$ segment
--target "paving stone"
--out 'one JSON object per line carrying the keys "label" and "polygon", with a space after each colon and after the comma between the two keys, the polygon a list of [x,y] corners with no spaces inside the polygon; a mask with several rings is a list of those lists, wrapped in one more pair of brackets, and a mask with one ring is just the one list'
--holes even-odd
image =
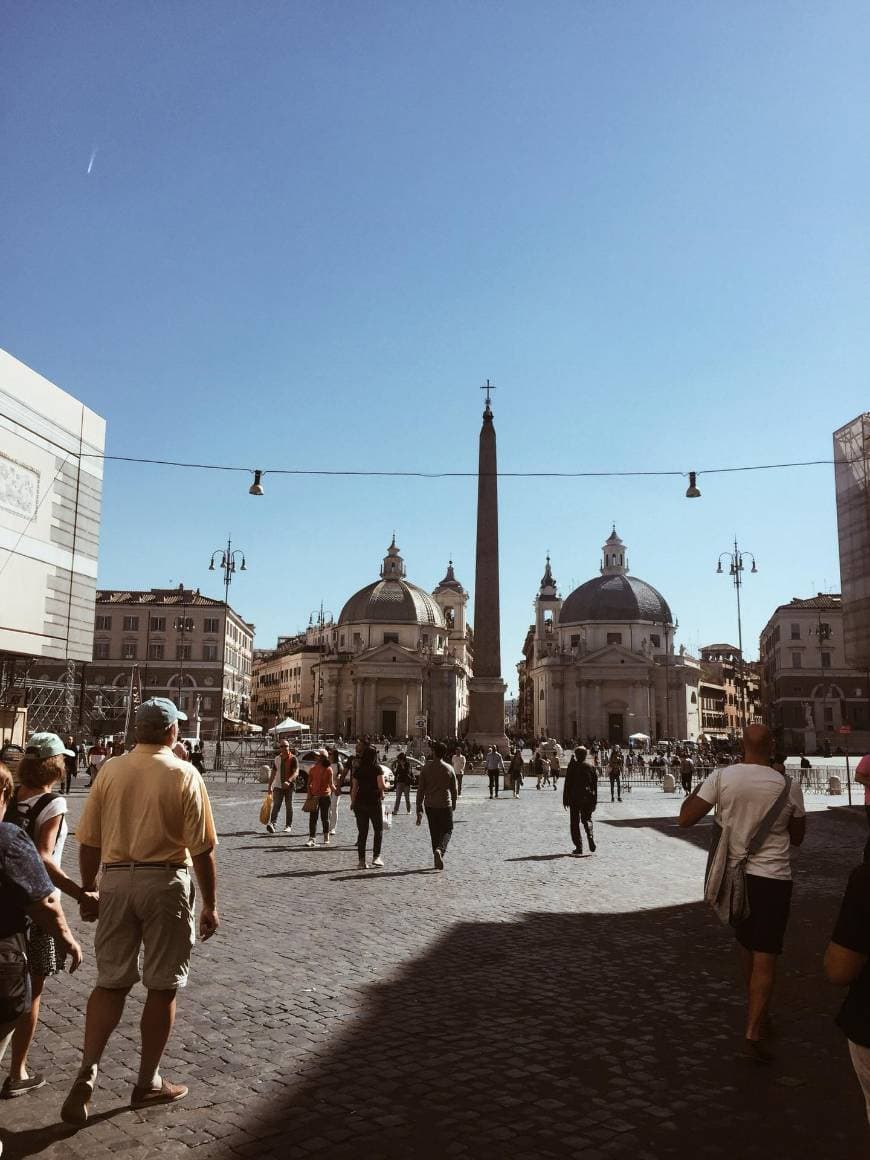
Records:
{"label": "paving stone", "polygon": [[[93,927],[77,927],[88,957],[79,972],[48,984],[32,1062],[52,1081],[47,1089],[3,1106],[1,1134],[7,1158],[163,1160],[311,1160],[405,1160],[444,1156],[461,1160],[594,1160],[737,1156],[742,1160],[806,1156],[808,1144],[824,1139],[825,1160],[855,1160],[865,1146],[862,1101],[833,1017],[839,998],[820,978],[819,964],[849,869],[859,861],[864,835],[830,811],[811,808],[807,840],[797,860],[793,916],[776,997],[783,1066],[758,1070],[737,1059],[743,1007],[731,937],[698,901],[705,856],[705,834],[674,827],[679,801],[641,790],[622,805],[603,804],[596,816],[598,853],[583,860],[548,857],[567,850],[567,822],[557,794],[490,803],[473,777],[467,780],[444,874],[406,873],[429,864],[425,835],[400,817],[385,840],[386,872],[357,875],[345,800],[340,815],[339,844],[328,850],[307,850],[299,833],[277,842],[252,824],[260,794],[252,787],[217,787],[212,795],[222,841],[219,850],[222,930],[195,951],[191,984],[179,997],[177,1026],[163,1065],[168,1077],[191,1084],[190,1097],[174,1107],[133,1114],[126,1108],[135,1076],[143,992],[135,988],[104,1060],[92,1124],[74,1134],[58,1125],[58,1109],[78,1062],[87,994],[93,983]],[[73,820],[85,795],[72,793]],[[66,865],[76,865],[72,839]]]}

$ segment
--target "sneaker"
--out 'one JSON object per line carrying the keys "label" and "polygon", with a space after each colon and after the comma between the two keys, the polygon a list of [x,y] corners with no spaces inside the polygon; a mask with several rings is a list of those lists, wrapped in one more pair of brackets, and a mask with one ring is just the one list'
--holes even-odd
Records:
{"label": "sneaker", "polygon": [[134,1087],[131,1098],[130,1105],[131,1109],[141,1109],[153,1106],[176,1102],[186,1097],[189,1089],[185,1085],[169,1083],[166,1079],[162,1079],[160,1088],[156,1089]]}
{"label": "sneaker", "polygon": [[335,835],[336,832],[334,828],[329,831],[329,833],[330,837]]}
{"label": "sneaker", "polygon": [[373,860],[372,867],[384,868],[384,863],[382,857],[379,856]]}
{"label": "sneaker", "polygon": [[82,1125],[86,1124],[89,1116],[89,1106],[93,1093],[93,1085],[85,1079],[77,1078],[61,1108],[61,1119],[67,1124]]}
{"label": "sneaker", "polygon": [[270,821],[266,826],[266,831],[271,834],[275,834],[275,827]]}
{"label": "sneaker", "polygon": [[43,1075],[35,1074],[27,1078],[13,1081],[11,1077],[7,1077],[0,1090],[0,1098],[9,1099],[24,1095],[45,1085],[46,1081]]}
{"label": "sneaker", "polygon": [[583,851],[582,847],[575,847],[572,853],[573,856],[578,857],[583,856]]}
{"label": "sneaker", "polygon": [[365,860],[359,860],[357,868],[359,870],[366,870],[369,868]]}
{"label": "sneaker", "polygon": [[329,834],[325,834],[323,838],[323,842],[322,843],[323,847],[330,847],[330,838]]}
{"label": "sneaker", "polygon": [[315,839],[311,836],[306,843],[306,847],[313,848],[315,845]]}
{"label": "sneaker", "polygon": [[436,870],[443,870],[444,866],[443,855],[442,851],[438,847],[434,851],[434,865]]}
{"label": "sneaker", "polygon": [[291,827],[292,826],[286,825],[284,828],[283,832],[286,834],[290,834],[292,832]]}

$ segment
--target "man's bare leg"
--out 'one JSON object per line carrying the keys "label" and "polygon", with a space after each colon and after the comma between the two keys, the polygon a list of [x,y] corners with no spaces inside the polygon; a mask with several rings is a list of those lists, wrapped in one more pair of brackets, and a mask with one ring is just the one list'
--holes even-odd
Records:
{"label": "man's bare leg", "polygon": [[159,1064],[173,1028],[176,1009],[176,989],[169,990],[150,990],[141,1017],[141,1060],[137,1087],[148,1088],[160,1087]]}
{"label": "man's bare leg", "polygon": [[87,1122],[90,1102],[96,1082],[99,1063],[108,1040],[120,1021],[129,988],[107,988],[96,986],[89,997],[86,1014],[82,1065],[61,1110],[61,1117],[64,1122],[81,1125]]}

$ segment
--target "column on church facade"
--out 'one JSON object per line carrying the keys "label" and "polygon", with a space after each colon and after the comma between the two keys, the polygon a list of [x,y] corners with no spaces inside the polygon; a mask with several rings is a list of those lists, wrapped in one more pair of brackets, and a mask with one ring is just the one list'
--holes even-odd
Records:
{"label": "column on church facade", "polygon": [[410,733],[409,700],[409,685],[407,681],[403,681],[400,690],[400,707],[398,719],[398,729],[399,735],[403,738]]}

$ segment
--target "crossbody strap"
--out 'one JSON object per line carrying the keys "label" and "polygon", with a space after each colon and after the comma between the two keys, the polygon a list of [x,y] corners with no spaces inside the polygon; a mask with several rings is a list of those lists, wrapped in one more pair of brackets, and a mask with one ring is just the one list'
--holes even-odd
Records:
{"label": "crossbody strap", "polygon": [[752,856],[757,853],[779,816],[789,795],[791,784],[791,778],[783,774],[785,783],[781,792],[762,820],[746,849],[747,856]]}

